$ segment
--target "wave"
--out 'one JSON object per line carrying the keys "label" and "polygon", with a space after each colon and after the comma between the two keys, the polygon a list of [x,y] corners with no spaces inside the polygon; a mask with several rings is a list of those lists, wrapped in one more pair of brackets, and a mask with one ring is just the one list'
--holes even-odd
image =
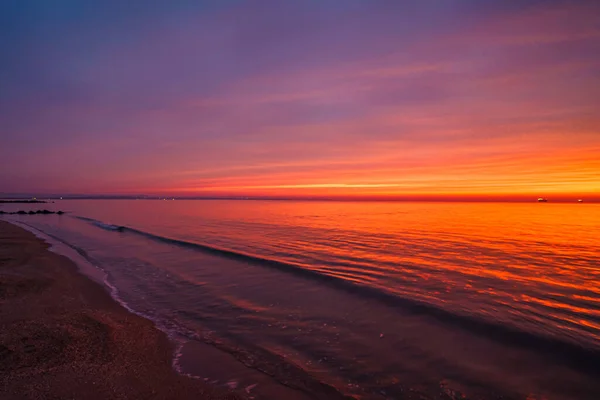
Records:
{"label": "wave", "polygon": [[406,312],[427,316],[439,321],[494,340],[498,342],[518,347],[545,353],[583,372],[600,372],[600,349],[587,346],[581,343],[547,335],[540,332],[526,331],[515,326],[505,324],[471,315],[459,313],[430,304],[413,299],[402,297],[379,288],[369,286],[345,279],[339,276],[330,275],[295,264],[261,257],[202,244],[161,236],[130,227],[108,224],[94,219],[78,216],[77,218],[88,222],[102,229],[141,236],[148,239],[181,247],[189,248],[217,256],[271,268],[327,283],[352,294],[373,299],[392,307],[398,308]]}
{"label": "wave", "polygon": [[89,218],[78,216],[75,217],[78,218],[78,219],[89,222],[98,227],[106,230],[113,231],[124,231],[125,227],[123,226],[110,224]]}
{"label": "wave", "polygon": [[122,226],[108,224],[98,223],[99,224],[95,224],[99,227],[107,230],[122,231],[124,230],[124,227]]}

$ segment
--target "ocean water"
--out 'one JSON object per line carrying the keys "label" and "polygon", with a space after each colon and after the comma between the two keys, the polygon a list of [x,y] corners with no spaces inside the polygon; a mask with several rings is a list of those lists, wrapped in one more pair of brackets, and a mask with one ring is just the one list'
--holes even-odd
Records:
{"label": "ocean water", "polygon": [[190,343],[206,343],[232,356],[240,363],[312,398],[333,398],[342,394],[364,399],[419,398],[600,399],[600,204],[576,204],[236,201],[64,200],[49,204],[0,204],[2,210],[47,208],[68,211],[67,215],[4,215],[71,248],[104,273],[114,295],[133,310],[153,320],[181,345],[175,366],[185,372],[222,384],[237,382],[256,392],[252,383],[241,377],[207,377],[206,366],[194,371],[194,357],[202,365],[201,354],[185,354]]}

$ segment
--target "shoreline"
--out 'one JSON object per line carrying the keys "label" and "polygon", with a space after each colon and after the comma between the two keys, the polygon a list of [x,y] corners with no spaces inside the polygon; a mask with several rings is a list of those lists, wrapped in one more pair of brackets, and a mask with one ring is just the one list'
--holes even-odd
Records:
{"label": "shoreline", "polygon": [[82,273],[76,264],[66,256],[50,251],[48,243],[21,227],[6,221],[0,221],[0,358],[0,397],[4,399],[81,398],[93,399],[117,398],[188,399],[244,399],[242,394],[211,386],[201,380],[178,374],[173,368],[174,343],[149,320],[130,312],[115,300],[100,283]]}
{"label": "shoreline", "polygon": [[[264,373],[261,369],[248,366],[232,353],[204,341],[184,338],[178,333],[172,332],[157,320],[134,309],[121,298],[117,288],[109,282],[105,271],[97,267],[78,249],[60,239],[21,221],[10,221],[0,219],[0,223],[4,222],[27,232],[43,243],[49,252],[64,258],[75,267],[77,274],[99,286],[110,299],[128,313],[149,322],[166,337],[171,347],[170,361],[172,370],[178,375],[200,382],[220,392],[224,391],[230,395],[226,399],[273,399],[306,400],[310,398],[327,399],[332,395],[336,398],[346,398],[327,385],[310,389],[303,385],[299,387],[281,382],[268,373]],[[0,225],[0,248],[2,238]]]}

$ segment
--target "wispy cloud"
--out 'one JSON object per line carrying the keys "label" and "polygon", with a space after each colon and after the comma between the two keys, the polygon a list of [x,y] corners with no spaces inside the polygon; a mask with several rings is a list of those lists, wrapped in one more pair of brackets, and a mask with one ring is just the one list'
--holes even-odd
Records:
{"label": "wispy cloud", "polygon": [[[588,2],[538,2],[522,8],[505,4],[456,1],[435,9],[422,2],[399,5],[375,2],[358,4],[245,6],[233,4],[189,9],[174,7],[137,14],[112,5],[131,17],[131,24],[118,23],[110,12],[97,17],[83,13],[73,20],[69,13],[41,14],[38,31],[12,26],[10,33],[23,46],[3,45],[12,56],[0,79],[6,89],[0,96],[0,164],[0,183],[7,191],[181,192],[365,194],[406,193],[514,193],[542,191],[599,192],[600,119],[595,106],[600,103],[600,37],[596,18],[599,7]],[[35,18],[20,9],[21,18]]]}

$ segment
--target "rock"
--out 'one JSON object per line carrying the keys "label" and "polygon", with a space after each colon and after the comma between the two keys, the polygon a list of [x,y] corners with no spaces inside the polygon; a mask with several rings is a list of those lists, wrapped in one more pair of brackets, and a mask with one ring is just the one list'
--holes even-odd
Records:
{"label": "rock", "polygon": [[3,214],[12,215],[16,214],[21,215],[25,215],[30,214],[28,215],[41,214],[46,214],[44,215],[52,214],[56,214],[61,215],[65,213],[64,211],[57,211],[57,212],[44,209],[45,210],[40,210],[34,211],[32,210],[28,211],[22,210],[11,212],[4,211],[0,211],[0,215]]}

